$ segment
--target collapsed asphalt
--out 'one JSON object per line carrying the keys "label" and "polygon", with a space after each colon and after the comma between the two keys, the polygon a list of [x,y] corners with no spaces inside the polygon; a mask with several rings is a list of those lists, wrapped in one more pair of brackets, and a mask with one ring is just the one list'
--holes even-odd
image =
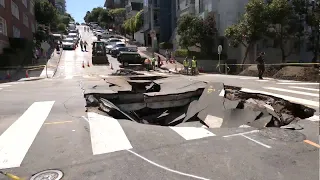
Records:
{"label": "collapsed asphalt", "polygon": [[141,76],[133,71],[121,70],[117,72],[123,77],[116,76],[108,78],[98,84],[90,84],[84,87],[84,96],[86,100],[86,106],[88,111],[97,111],[115,119],[128,120],[140,123],[164,126],[175,126],[189,122],[193,122],[201,124],[211,128],[234,128],[242,126],[249,126],[260,129],[267,127],[287,127],[293,129],[298,129],[302,127],[288,126],[291,122],[293,124],[299,120],[308,118],[314,115],[314,109],[279,98],[267,95],[256,93],[249,93],[241,91],[241,87],[226,86],[222,83],[207,83],[202,81],[190,80],[180,77],[171,77],[165,78],[158,76]]}

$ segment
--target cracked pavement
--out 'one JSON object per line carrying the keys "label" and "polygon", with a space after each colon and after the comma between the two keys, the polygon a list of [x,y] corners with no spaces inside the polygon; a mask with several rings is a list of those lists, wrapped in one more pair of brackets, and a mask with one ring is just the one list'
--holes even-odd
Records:
{"label": "cracked pavement", "polygon": [[[108,67],[100,66],[85,70],[73,66],[81,63],[84,58],[88,59],[91,55],[85,56],[76,55],[77,52],[68,51],[71,55],[63,56],[60,63],[61,67],[55,78],[36,81],[2,84],[0,107],[0,164],[3,171],[12,173],[20,177],[28,179],[33,174],[46,169],[59,169],[63,171],[65,179],[78,180],[113,179],[133,180],[150,179],[205,179],[224,180],[245,179],[256,180],[265,179],[298,180],[310,180],[319,179],[319,151],[317,147],[297,139],[301,137],[300,133],[289,134],[290,139],[274,139],[265,135],[273,132],[259,132],[252,128],[194,128],[193,122],[186,123],[184,127],[174,129],[169,127],[146,125],[124,120],[118,121],[132,147],[118,151],[111,151],[112,146],[118,146],[123,142],[119,141],[102,148],[110,151],[109,153],[93,154],[92,129],[92,119],[87,118],[82,84],[102,79],[97,77],[84,79],[79,78],[65,79],[64,75],[81,74],[85,75],[94,74],[109,73]],[[318,143],[319,124],[315,122],[307,121],[300,121],[305,129],[297,132],[303,133],[307,140]],[[20,118],[35,102],[39,102],[41,106],[37,106],[28,117]],[[48,115],[38,129],[34,128],[39,125],[39,116],[49,110]],[[187,129],[200,137],[196,138],[183,134]],[[52,107],[48,110],[43,102],[54,101]],[[239,80],[229,80],[227,84],[238,84]],[[4,134],[10,130],[10,138],[5,139]],[[29,136],[33,131],[38,131],[33,139]],[[280,134],[287,135],[285,131],[276,131]],[[86,34],[86,38],[92,38],[92,35]],[[3,161],[5,154],[8,162]],[[16,123],[16,129],[10,128]],[[5,180],[5,177],[0,176],[0,180]],[[100,127],[101,131],[108,127]],[[10,151],[4,151],[8,146]],[[114,140],[120,140],[116,136]],[[71,64],[66,64],[67,60]],[[69,65],[68,70],[64,70]],[[26,142],[30,142],[29,146]]]}

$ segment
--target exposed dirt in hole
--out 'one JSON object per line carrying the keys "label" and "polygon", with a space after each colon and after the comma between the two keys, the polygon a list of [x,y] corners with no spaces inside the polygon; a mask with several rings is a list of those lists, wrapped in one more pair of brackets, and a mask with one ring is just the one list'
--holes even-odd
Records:
{"label": "exposed dirt in hole", "polygon": [[199,126],[203,124],[211,128],[238,127],[246,125],[258,128],[271,127],[279,127],[287,125],[293,122],[313,116],[315,110],[299,104],[289,102],[283,99],[262,94],[242,92],[240,87],[225,86],[223,83],[208,83],[201,81],[189,80],[182,77],[174,77],[166,78],[151,76],[152,77],[140,76],[132,76],[130,77],[114,77],[105,79],[105,84],[97,85],[90,87],[85,90],[86,106],[87,108],[99,110],[116,119],[126,119],[140,123],[167,126],[180,126],[187,122],[194,121],[199,122]]}

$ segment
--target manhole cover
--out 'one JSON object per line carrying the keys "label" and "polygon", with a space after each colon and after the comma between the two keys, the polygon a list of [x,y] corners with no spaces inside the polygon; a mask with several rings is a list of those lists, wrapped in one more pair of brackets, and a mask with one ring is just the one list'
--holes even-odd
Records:
{"label": "manhole cover", "polygon": [[58,180],[62,179],[63,175],[63,172],[59,170],[47,170],[37,173],[30,178],[30,180]]}
{"label": "manhole cover", "polygon": [[259,131],[259,132],[261,135],[271,139],[276,140],[287,142],[300,142],[306,139],[306,136],[303,134],[299,132],[292,130],[276,128],[267,128]]}

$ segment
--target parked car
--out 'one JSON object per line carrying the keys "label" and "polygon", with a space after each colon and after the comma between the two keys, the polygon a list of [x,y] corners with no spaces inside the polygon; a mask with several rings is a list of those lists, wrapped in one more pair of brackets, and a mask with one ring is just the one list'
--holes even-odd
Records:
{"label": "parked car", "polygon": [[110,52],[111,56],[113,57],[117,57],[118,54],[123,51],[126,52],[128,52],[130,49],[127,47],[117,47],[113,48]]}
{"label": "parked car", "polygon": [[144,58],[143,60],[138,52],[120,52],[117,58],[118,61],[125,67],[129,65],[130,64],[144,64]]}
{"label": "parked car", "polygon": [[117,38],[110,38],[106,41],[106,45],[112,45],[116,43],[117,42],[123,42]]}
{"label": "parked car", "polygon": [[111,50],[114,48],[121,47],[125,47],[126,46],[125,43],[121,42],[115,42],[114,44],[108,45],[106,47],[106,51],[107,53],[111,53]]}
{"label": "parked car", "polygon": [[67,37],[69,38],[73,38],[76,44],[77,42],[78,44],[79,39],[80,39],[78,34],[76,33],[69,33]]}
{"label": "parked car", "polygon": [[65,38],[67,39],[63,39],[62,42],[62,48],[65,49],[70,49],[74,50],[76,46],[75,41],[74,43],[74,38]]}

